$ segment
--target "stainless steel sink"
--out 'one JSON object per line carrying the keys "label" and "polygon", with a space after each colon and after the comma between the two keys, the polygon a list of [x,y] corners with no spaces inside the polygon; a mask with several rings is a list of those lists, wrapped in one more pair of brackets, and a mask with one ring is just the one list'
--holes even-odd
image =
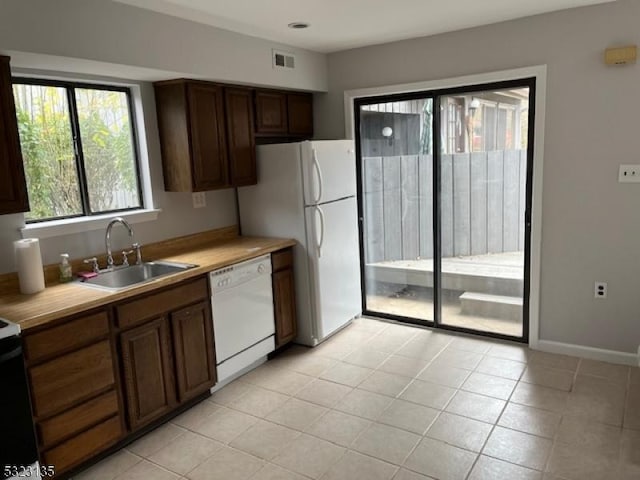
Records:
{"label": "stainless steel sink", "polygon": [[142,284],[164,276],[176,273],[192,268],[197,267],[197,265],[174,262],[169,262],[158,261],[154,262],[145,262],[139,265],[135,265],[116,268],[112,270],[101,271],[96,277],[78,282],[81,285],[109,290],[113,291]]}

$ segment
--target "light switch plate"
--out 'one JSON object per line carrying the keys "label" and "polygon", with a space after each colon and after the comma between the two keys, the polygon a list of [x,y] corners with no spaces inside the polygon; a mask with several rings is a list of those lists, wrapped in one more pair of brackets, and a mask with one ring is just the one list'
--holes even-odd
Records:
{"label": "light switch plate", "polygon": [[193,208],[202,208],[206,206],[206,197],[205,192],[196,192],[192,194]]}
{"label": "light switch plate", "polygon": [[622,164],[624,165],[620,165],[619,172],[619,183],[640,183],[640,165]]}

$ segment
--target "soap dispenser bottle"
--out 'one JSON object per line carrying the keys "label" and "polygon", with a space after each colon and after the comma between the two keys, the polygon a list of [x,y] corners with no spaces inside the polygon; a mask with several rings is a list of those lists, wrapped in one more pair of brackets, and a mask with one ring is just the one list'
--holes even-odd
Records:
{"label": "soap dispenser bottle", "polygon": [[64,253],[60,255],[61,260],[59,266],[59,279],[61,283],[65,283],[69,282],[73,279],[72,274],[72,270],[71,266],[69,262],[69,254]]}

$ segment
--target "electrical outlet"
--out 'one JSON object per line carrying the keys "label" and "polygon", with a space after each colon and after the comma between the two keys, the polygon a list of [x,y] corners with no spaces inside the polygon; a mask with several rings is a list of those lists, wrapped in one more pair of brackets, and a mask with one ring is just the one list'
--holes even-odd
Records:
{"label": "electrical outlet", "polygon": [[605,282],[595,282],[594,295],[595,299],[596,298],[602,299],[607,298],[607,283]]}
{"label": "electrical outlet", "polygon": [[622,164],[619,168],[619,177],[618,179],[619,183],[640,183],[640,165]]}
{"label": "electrical outlet", "polygon": [[193,208],[202,208],[206,206],[206,197],[205,192],[197,192],[192,194]]}

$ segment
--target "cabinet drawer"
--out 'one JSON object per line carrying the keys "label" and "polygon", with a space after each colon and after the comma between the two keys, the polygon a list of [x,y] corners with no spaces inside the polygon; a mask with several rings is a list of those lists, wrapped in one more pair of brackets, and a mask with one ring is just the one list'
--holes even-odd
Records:
{"label": "cabinet drawer", "polygon": [[122,435],[122,428],[120,418],[116,416],[92,428],[48,451],[44,453],[43,460],[46,465],[55,465],[56,471],[61,473],[97,454],[118,441]]}
{"label": "cabinet drawer", "polygon": [[272,270],[275,272],[287,268],[291,268],[293,265],[293,251],[292,247],[287,249],[272,253],[271,259],[272,261]]}
{"label": "cabinet drawer", "polygon": [[147,320],[161,315],[172,310],[198,302],[209,298],[209,292],[206,278],[200,278],[198,280],[167,290],[118,306],[116,310],[118,326],[122,328],[127,328],[142,323]]}
{"label": "cabinet drawer", "polygon": [[107,312],[98,312],[91,315],[76,318],[58,326],[30,335],[25,335],[25,350],[26,356],[29,361],[35,361],[61,353],[86,344],[108,335],[109,331],[109,322]]}
{"label": "cabinet drawer", "polygon": [[110,344],[106,340],[29,369],[31,384],[32,401],[35,414],[38,418],[55,412],[63,408],[72,406],[79,401],[99,392],[114,384],[114,372]]}
{"label": "cabinet drawer", "polygon": [[117,414],[119,409],[118,402],[118,397],[116,391],[112,390],[94,399],[84,403],[61,414],[39,423],[37,427],[41,444],[45,447],[52,445],[63,439],[74,435],[96,424],[105,419]]}

